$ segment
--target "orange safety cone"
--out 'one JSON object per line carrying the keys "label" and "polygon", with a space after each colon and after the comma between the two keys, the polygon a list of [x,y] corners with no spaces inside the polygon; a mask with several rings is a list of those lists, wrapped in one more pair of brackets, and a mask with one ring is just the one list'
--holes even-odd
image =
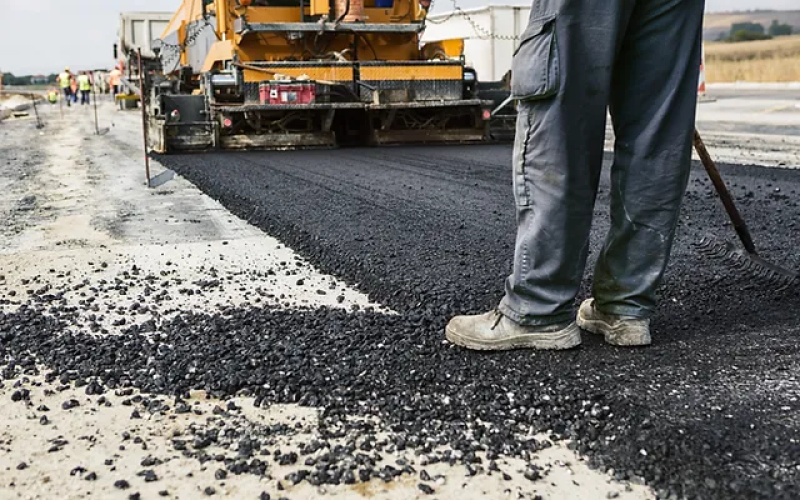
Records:
{"label": "orange safety cone", "polygon": [[700,70],[698,88],[698,96],[704,97],[706,93],[706,85],[705,66],[704,45],[701,49],[701,55]]}

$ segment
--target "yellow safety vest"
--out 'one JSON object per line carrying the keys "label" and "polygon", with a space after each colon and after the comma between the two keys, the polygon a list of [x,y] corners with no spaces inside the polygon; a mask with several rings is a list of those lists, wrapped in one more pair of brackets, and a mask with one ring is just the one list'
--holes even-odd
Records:
{"label": "yellow safety vest", "polygon": [[91,84],[90,79],[88,75],[79,75],[78,78],[79,89],[82,91],[87,91],[91,90]]}
{"label": "yellow safety vest", "polygon": [[62,89],[70,87],[71,79],[71,74],[64,72],[59,75],[59,82],[60,86]]}

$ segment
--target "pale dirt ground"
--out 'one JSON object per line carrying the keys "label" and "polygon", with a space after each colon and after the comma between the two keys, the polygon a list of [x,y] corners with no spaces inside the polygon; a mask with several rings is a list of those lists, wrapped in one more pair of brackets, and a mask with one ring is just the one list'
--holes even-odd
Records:
{"label": "pale dirt ground", "polygon": [[8,118],[16,111],[22,111],[28,109],[31,105],[30,99],[20,95],[0,93],[0,121]]}
{"label": "pale dirt ground", "polygon": [[[170,298],[160,303],[151,314],[143,314],[138,320],[168,317],[170,312],[187,309],[200,311],[226,305],[265,304],[298,307],[304,306],[361,307],[375,306],[363,295],[330,276],[324,276],[278,241],[236,217],[185,180],[177,178],[154,190],[144,188],[144,167],[135,114],[104,112],[103,118],[116,120],[108,135],[94,136],[91,109],[68,109],[70,116],[80,117],[79,133],[58,132],[59,112],[51,107],[44,116],[51,124],[43,131],[32,130],[26,120],[13,123],[42,142],[33,157],[40,167],[9,182],[8,175],[0,182],[4,192],[0,199],[0,213],[7,214],[0,232],[0,286],[16,293],[11,302],[25,301],[27,291],[51,285],[54,290],[67,289],[66,298],[70,306],[85,298],[87,287],[72,289],[88,279],[93,286],[107,289],[93,292],[104,317],[100,324],[108,326],[128,311],[109,311],[107,305],[127,309],[133,302],[147,302],[141,282],[128,279],[133,272],[157,278],[153,288],[170,290]],[[165,170],[153,161],[151,176]],[[123,291],[112,289],[118,279],[126,286]],[[25,138],[16,146],[24,147]]]}
{"label": "pale dirt ground", "polygon": [[[546,469],[541,480],[531,483],[522,474],[528,463],[520,459],[500,459],[499,468],[513,477],[505,480],[499,472],[468,477],[463,467],[443,464],[421,465],[419,457],[410,451],[383,454],[378,466],[395,465],[395,460],[405,457],[418,471],[425,470],[434,479],[435,496],[428,496],[418,490],[419,476],[407,476],[389,483],[377,480],[364,484],[315,487],[305,482],[293,487],[286,475],[299,469],[306,457],[302,455],[297,465],[280,466],[270,456],[260,457],[270,463],[267,478],[246,474],[219,479],[214,476],[220,465],[213,461],[201,465],[195,458],[187,458],[173,448],[173,439],[192,440],[191,428],[211,428],[226,420],[230,427],[245,428],[257,434],[262,426],[279,423],[297,426],[289,436],[276,437],[270,450],[298,451],[298,443],[307,443],[316,436],[318,413],[315,409],[293,406],[274,406],[267,409],[253,407],[251,401],[240,398],[233,399],[241,408],[224,419],[214,413],[214,407],[225,407],[227,403],[207,399],[201,391],[187,401],[193,412],[180,414],[170,411],[149,414],[141,405],[123,406],[120,401],[128,398],[105,394],[109,406],[97,403],[100,396],[86,396],[81,390],[69,389],[45,397],[43,387],[24,384],[31,389],[30,402],[8,403],[8,389],[0,391],[0,397],[6,402],[0,409],[0,455],[2,459],[0,499],[39,499],[127,498],[130,493],[140,493],[143,499],[160,497],[159,492],[167,492],[170,498],[202,498],[207,487],[215,488],[214,497],[257,499],[262,492],[270,492],[273,498],[308,500],[325,496],[344,499],[377,498],[391,500],[418,498],[457,498],[461,500],[492,498],[530,498],[536,494],[555,499],[652,499],[650,491],[643,486],[619,484],[591,470],[563,445],[555,446],[539,453],[530,461]],[[211,446],[205,452],[235,457],[235,447]],[[147,482],[137,472],[153,469],[159,480]],[[62,402],[76,399],[81,405],[68,410],[62,409]],[[131,487],[123,490],[114,486],[118,480],[127,480]],[[163,462],[155,465],[141,465],[148,456]],[[60,439],[67,440],[57,451],[49,451]],[[142,415],[142,419],[130,420],[135,409]],[[50,423],[40,424],[41,415],[46,415]],[[36,411],[44,403],[50,411]],[[95,479],[87,479],[93,471]],[[308,456],[318,456],[323,450]]]}
{"label": "pale dirt ground", "polygon": [[[761,96],[747,95],[747,89],[740,90],[741,94],[737,96],[726,95],[724,86],[709,89],[708,95],[711,100],[699,104],[697,116],[698,128],[711,153],[718,163],[751,164],[785,168],[800,168],[800,88],[793,88],[787,85],[782,89],[774,90],[772,95]],[[750,88],[759,89],[758,85]]]}
{"label": "pale dirt ground", "polygon": [[[790,85],[754,85],[716,85],[710,86],[706,97],[699,102],[697,112],[697,127],[711,155],[718,164],[758,165],[783,168],[800,168],[800,87]],[[605,146],[607,151],[613,151],[614,139],[609,117]],[[693,150],[694,159],[699,159]]]}
{"label": "pale dirt ground", "polygon": [[[56,290],[86,282],[83,287],[64,294],[69,304],[95,295],[98,318],[81,317],[73,328],[116,333],[115,320],[131,315],[129,306],[136,301],[150,303],[141,287],[131,286],[122,295],[115,285],[127,285],[128,273],[152,274],[171,296],[135,319],[158,321],[175,310],[212,310],[220,304],[290,307],[380,307],[360,293],[329,276],[324,276],[278,242],[236,217],[179,176],[156,190],[145,188],[137,113],[115,111],[108,103],[101,106],[101,127],[111,127],[107,135],[95,136],[90,109],[73,108],[64,113],[77,125],[65,131],[58,108],[45,111],[46,129],[34,130],[31,120],[5,121],[0,131],[0,189],[0,310],[13,311],[26,299],[27,291],[49,286]],[[545,469],[545,478],[531,483],[521,475],[527,463],[520,459],[500,461],[500,468],[513,476],[507,481],[498,473],[466,477],[464,469],[439,464],[423,466],[432,477],[443,476],[433,483],[435,495],[424,495],[417,487],[418,475],[386,484],[377,479],[362,485],[316,488],[304,482],[293,488],[284,476],[302,465],[282,467],[269,460],[268,478],[245,474],[215,480],[216,465],[184,457],[172,440],[226,421],[231,426],[257,433],[267,424],[279,422],[300,426],[294,433],[276,438],[274,445],[286,452],[315,437],[318,421],[316,409],[288,406],[258,409],[249,400],[237,399],[242,408],[223,418],[214,414],[214,407],[228,404],[205,399],[200,393],[187,402],[196,412],[176,414],[172,399],[156,396],[171,408],[155,412],[122,403],[131,395],[86,396],[85,389],[57,386],[21,378],[4,381],[0,393],[0,499],[50,499],[125,498],[138,491],[143,499],[156,498],[165,491],[169,498],[202,499],[208,486],[214,488],[214,497],[256,498],[265,490],[274,498],[309,499],[327,496],[345,499],[379,498],[393,500],[416,498],[460,499],[509,498],[595,499],[600,498],[651,499],[654,493],[642,485],[623,485],[589,468],[561,442],[530,459]],[[135,473],[151,468],[159,479],[149,483]],[[12,402],[14,392],[28,388],[30,401]],[[411,449],[404,455],[419,472],[423,467]],[[165,463],[149,466],[141,465],[150,455]],[[61,404],[72,398],[80,405],[66,411]],[[114,481],[129,480],[130,489],[115,488]],[[200,295],[180,293],[186,288],[202,288]],[[220,283],[203,288],[197,280],[216,280]],[[384,460],[392,464],[398,457],[386,453]],[[143,418],[130,419],[135,408]],[[154,175],[164,169],[154,162]],[[44,414],[49,423],[39,423]]]}

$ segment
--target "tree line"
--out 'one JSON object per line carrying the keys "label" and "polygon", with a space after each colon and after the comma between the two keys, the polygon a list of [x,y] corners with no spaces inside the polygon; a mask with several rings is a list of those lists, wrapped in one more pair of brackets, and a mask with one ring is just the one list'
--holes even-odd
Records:
{"label": "tree line", "polygon": [[777,20],[773,20],[771,25],[766,29],[761,23],[746,22],[736,23],[732,24],[730,32],[727,36],[723,33],[720,37],[720,41],[737,42],[771,39],[775,37],[790,35],[794,32],[791,25],[781,23]]}
{"label": "tree line", "polygon": [[2,73],[2,84],[6,86],[21,86],[30,85],[55,84],[58,76],[57,74],[43,75],[23,75],[17,76],[12,73]]}

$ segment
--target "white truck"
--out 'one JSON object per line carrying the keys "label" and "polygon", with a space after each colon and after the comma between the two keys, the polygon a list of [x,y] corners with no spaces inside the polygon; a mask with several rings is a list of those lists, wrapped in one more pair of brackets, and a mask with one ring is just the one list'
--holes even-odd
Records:
{"label": "white truck", "polygon": [[464,39],[464,55],[466,64],[476,70],[479,79],[486,82],[502,80],[510,70],[512,56],[519,43],[520,36],[527,26],[530,10],[529,1],[527,5],[492,5],[481,7],[428,15],[422,42],[432,42],[455,39]]}
{"label": "white truck", "polygon": [[513,139],[516,119],[516,108],[510,98],[510,89],[509,85],[512,57],[519,43],[521,35],[527,26],[530,13],[529,3],[525,5],[495,5],[431,14],[427,16],[426,25],[422,38],[423,43],[463,40],[463,55],[466,65],[476,70],[478,80],[477,87],[481,98],[493,101],[492,120],[490,126],[490,133],[494,139]]}
{"label": "white truck", "polygon": [[120,16],[120,25],[118,33],[118,42],[115,46],[115,59],[141,49],[143,57],[152,58],[156,57],[153,41],[159,39],[173,16],[173,12],[122,12]]}
{"label": "white truck", "polygon": [[138,94],[138,50],[141,49],[143,62],[147,68],[149,62],[156,60],[155,45],[154,41],[160,38],[173,16],[173,12],[122,12],[120,16],[120,24],[118,32],[118,41],[114,45],[114,59],[122,66],[123,76],[122,80],[123,94]]}

